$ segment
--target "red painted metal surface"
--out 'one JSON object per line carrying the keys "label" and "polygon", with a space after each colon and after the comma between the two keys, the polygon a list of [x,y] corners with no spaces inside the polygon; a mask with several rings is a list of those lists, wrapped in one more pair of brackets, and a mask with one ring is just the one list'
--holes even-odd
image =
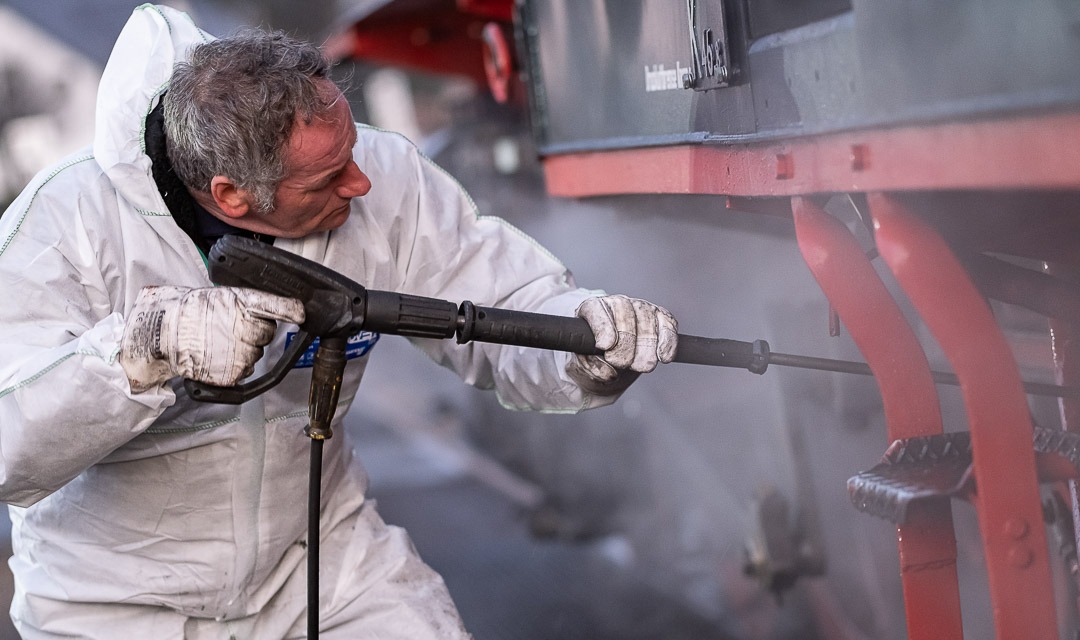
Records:
{"label": "red painted metal surface", "polygon": [[895,196],[871,193],[869,201],[875,224],[877,245],[880,253],[942,347],[960,380],[971,433],[977,494],[976,503],[985,555],[997,637],[1002,640],[1016,639],[1047,640],[1057,637],[1055,603],[1032,444],[1032,426],[1026,398],[1012,353],[988,306],[939,234],[924,221],[911,214]]}
{"label": "red painted metal surface", "polygon": [[[962,191],[938,192],[906,197],[905,204],[918,215],[930,221],[962,260],[966,254],[988,253],[1000,254],[1080,267],[1080,190],[1075,186],[1069,190]],[[1080,292],[1080,285],[1073,283],[1074,288]]]}
{"label": "red painted metal surface", "polygon": [[[869,364],[882,393],[889,440],[938,434],[943,430],[938,396],[924,351],[898,306],[852,234],[843,224],[808,199],[793,198],[792,205],[799,247],[808,266]],[[956,563],[956,550],[950,504],[946,501],[921,511],[898,529],[900,568],[910,640],[945,640],[962,638],[963,634]]]}
{"label": "red painted metal surface", "polygon": [[[437,74],[447,74],[469,78],[482,86],[488,86],[489,76],[485,68],[485,54],[482,34],[486,23],[498,28],[502,25],[508,28],[513,18],[513,0],[396,0],[364,16],[331,40],[326,48],[329,55],[337,59],[349,58]],[[506,70],[511,71],[512,49],[504,39]]]}
{"label": "red painted metal surface", "polygon": [[394,2],[355,23],[334,44],[335,55],[432,73],[467,77],[483,87],[487,82],[482,55],[481,34],[486,19],[482,16],[463,13],[453,0],[410,0],[406,2]]}
{"label": "red painted metal surface", "polygon": [[573,197],[637,193],[720,194],[734,196],[791,196],[831,192],[949,189],[1072,188],[1080,186],[1080,114],[1069,113],[904,127],[806,137],[768,144],[682,145],[551,155],[543,159],[547,188],[552,195]]}
{"label": "red painted metal surface", "polygon": [[512,50],[509,44],[507,36],[503,27],[497,23],[492,22],[485,25],[482,32],[483,63],[487,81],[487,86],[495,100],[502,105],[510,100],[511,92],[511,86],[514,81],[515,71]]}
{"label": "red painted metal surface", "polygon": [[502,22],[511,22],[513,18],[513,10],[514,4],[513,0],[457,0],[458,8],[463,12]]}

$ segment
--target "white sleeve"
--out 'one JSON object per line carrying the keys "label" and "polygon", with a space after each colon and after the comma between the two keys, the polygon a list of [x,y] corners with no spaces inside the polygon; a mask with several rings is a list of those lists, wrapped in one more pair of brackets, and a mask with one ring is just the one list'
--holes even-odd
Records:
{"label": "white sleeve", "polygon": [[[570,317],[583,299],[603,293],[579,288],[567,268],[536,241],[500,218],[480,215],[473,201],[456,180],[409,144],[405,156],[413,164],[403,167],[400,156],[392,172],[380,178],[394,183],[377,197],[392,197],[385,210],[393,210],[405,227],[399,236],[397,261],[402,274],[402,292],[459,302],[468,300],[480,305]],[[585,393],[565,374],[568,353],[528,348],[475,343],[460,346],[452,340],[415,340],[416,344],[437,362],[456,371],[466,382],[482,388],[494,388],[501,403],[508,408],[570,413],[613,402],[615,397],[595,397]],[[379,185],[379,179],[372,177],[373,185]]]}
{"label": "white sleeve", "polygon": [[76,211],[59,212],[45,194],[24,194],[9,208],[0,227],[0,371],[0,500],[24,507],[48,495],[148,427],[176,397],[168,388],[133,396],[117,359],[124,318],[113,310],[95,252],[81,232]]}

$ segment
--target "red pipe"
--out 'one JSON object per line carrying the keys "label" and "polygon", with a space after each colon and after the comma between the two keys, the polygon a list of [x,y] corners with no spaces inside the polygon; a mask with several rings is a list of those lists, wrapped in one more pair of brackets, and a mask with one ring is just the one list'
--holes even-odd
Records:
{"label": "red pipe", "polygon": [[1028,405],[1013,355],[988,306],[940,235],[892,196],[874,192],[869,198],[879,252],[943,349],[959,379],[970,426],[977,494],[976,504],[985,553],[997,638],[1004,640],[1018,639],[1047,640],[1058,638],[1055,605],[1032,442],[1033,432]]}
{"label": "red pipe", "polygon": [[[943,432],[938,398],[927,359],[917,338],[857,241],[844,225],[806,198],[792,198],[792,206],[799,246],[807,264],[867,361],[881,390],[890,441],[917,436],[933,435]],[[938,640],[959,639],[963,636],[956,562],[956,550],[950,504],[944,502],[914,511],[897,532],[901,575],[910,640]]]}

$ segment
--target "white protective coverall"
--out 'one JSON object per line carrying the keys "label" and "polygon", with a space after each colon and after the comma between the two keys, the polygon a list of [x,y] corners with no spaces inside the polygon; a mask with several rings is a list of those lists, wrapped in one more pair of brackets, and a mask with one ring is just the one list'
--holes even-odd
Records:
{"label": "white protective coverall", "polygon": [[[276,638],[304,636],[306,505],[309,441],[304,434],[311,369],[297,368],[276,388],[240,407],[192,402],[179,380],[133,395],[117,358],[126,316],[144,285],[212,286],[201,253],[170,216],[155,185],[144,146],[144,120],[168,85],[171,69],[192,44],[208,39],[185,14],[160,6],[137,7],[118,39],[99,86],[94,146],[40,173],[0,218],[0,499],[11,504],[16,592],[11,614],[24,637],[177,638]],[[295,240],[277,239],[275,246],[317,261],[369,288],[569,316],[583,299],[601,292],[578,289],[562,264],[532,240],[500,219],[480,216],[470,198],[453,179],[399,135],[360,125],[354,158],[373,183],[369,195],[353,200],[350,217],[341,228]],[[325,638],[467,638],[440,577],[420,561],[403,531],[384,524],[365,499],[366,475],[351,453],[348,431],[340,428],[325,452],[322,497],[321,614]],[[417,346],[471,384],[495,390],[503,404],[513,408],[571,412],[614,400],[587,396],[564,374],[567,353],[418,339]],[[368,357],[364,354],[347,365],[337,421],[353,402]],[[280,359],[290,326],[281,326],[259,366]]]}

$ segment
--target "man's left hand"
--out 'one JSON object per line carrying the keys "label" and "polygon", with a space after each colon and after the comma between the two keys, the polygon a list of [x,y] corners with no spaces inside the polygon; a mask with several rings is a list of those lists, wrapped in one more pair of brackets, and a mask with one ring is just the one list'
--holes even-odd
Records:
{"label": "man's left hand", "polygon": [[667,310],[645,300],[619,295],[608,295],[587,299],[579,305],[576,314],[587,321],[593,332],[596,346],[605,352],[599,356],[574,356],[566,366],[567,373],[585,390],[598,395],[609,395],[621,392],[641,373],[653,371],[658,363],[670,363],[674,357],[677,345],[677,321]]}

